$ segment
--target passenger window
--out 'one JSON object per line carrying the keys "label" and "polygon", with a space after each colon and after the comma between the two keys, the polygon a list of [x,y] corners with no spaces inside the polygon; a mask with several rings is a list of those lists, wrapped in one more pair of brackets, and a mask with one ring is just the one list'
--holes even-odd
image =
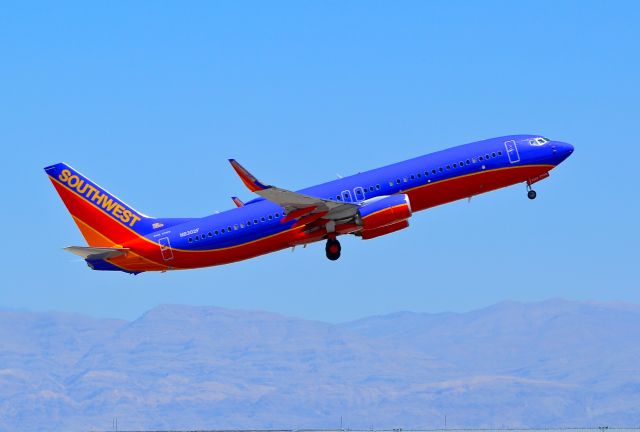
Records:
{"label": "passenger window", "polygon": [[453,168],[457,168],[457,163],[454,163],[453,166]]}
{"label": "passenger window", "polygon": [[485,157],[486,160],[490,159],[489,158],[489,154],[486,154]]}
{"label": "passenger window", "polygon": [[202,234],[201,237],[203,240],[207,237],[206,236],[205,234]]}
{"label": "passenger window", "polygon": [[481,161],[483,160],[483,157],[481,156],[480,155],[478,159]]}
{"label": "passenger window", "polygon": [[429,174],[429,171],[425,171],[424,174],[426,178]]}
{"label": "passenger window", "polygon": [[378,190],[382,189],[381,188],[381,187],[378,183],[376,186],[377,191]]}
{"label": "passenger window", "polygon": [[462,161],[460,161],[459,165],[461,168],[464,164],[464,162]]}
{"label": "passenger window", "polygon": [[217,230],[215,230],[214,233],[216,236],[219,235],[219,231]]}
{"label": "passenger window", "polygon": [[258,224],[258,219],[254,219],[254,224]]}
{"label": "passenger window", "polygon": [[251,221],[247,221],[246,225],[247,223],[247,226],[251,226]]}
{"label": "passenger window", "polygon": [[261,217],[261,221],[264,222],[265,222],[265,217]]}
{"label": "passenger window", "polygon": [[191,243],[192,243],[193,239],[190,237],[189,236],[188,242]]}
{"label": "passenger window", "polygon": [[227,227],[228,232],[231,232],[232,231],[232,227],[230,226]]}
{"label": "passenger window", "polygon": [[439,170],[441,172],[443,172],[444,171],[442,167],[440,167]]}
{"label": "passenger window", "polygon": [[470,160],[467,159],[466,162],[467,165],[470,165]]}
{"label": "passenger window", "polygon": [[240,223],[240,227],[241,229],[245,227],[243,223]]}
{"label": "passenger window", "polygon": [[500,150],[498,153],[499,156],[502,156],[502,152]]}
{"label": "passenger window", "polygon": [[414,177],[416,176],[412,175],[410,176],[411,180],[414,180],[416,178]]}
{"label": "passenger window", "polygon": [[374,186],[370,186],[369,189],[372,193],[374,190]]}
{"label": "passenger window", "polygon": [[208,232],[208,237],[212,237],[212,232]]}
{"label": "passenger window", "polygon": [[269,220],[273,220],[273,217],[274,216],[270,215],[268,216]]}
{"label": "passenger window", "polygon": [[496,157],[496,153],[494,151],[492,154],[493,159],[494,158]]}
{"label": "passenger window", "polygon": [[432,174],[436,175],[434,174],[436,174],[436,170],[434,169],[432,169]]}
{"label": "passenger window", "polygon": [[417,176],[419,178],[421,178],[421,173],[418,173]]}
{"label": "passenger window", "polygon": [[200,236],[195,236],[194,239],[194,241],[198,241],[199,237]]}
{"label": "passenger window", "polygon": [[400,184],[401,182],[402,181],[398,178],[396,181],[397,184]]}
{"label": "passenger window", "polygon": [[276,213],[275,216],[277,218],[279,218],[279,213]]}
{"label": "passenger window", "polygon": [[408,181],[408,178],[407,177],[403,177],[403,181],[406,182]]}

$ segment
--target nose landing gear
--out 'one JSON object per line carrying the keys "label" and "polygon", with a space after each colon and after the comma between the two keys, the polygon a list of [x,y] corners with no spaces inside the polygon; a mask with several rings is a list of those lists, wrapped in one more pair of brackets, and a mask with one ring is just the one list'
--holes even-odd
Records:
{"label": "nose landing gear", "polygon": [[530,200],[534,200],[537,196],[537,195],[536,191],[532,189],[531,185],[528,181],[527,185],[528,193],[527,191],[527,196]]}
{"label": "nose landing gear", "polygon": [[325,249],[327,258],[333,261],[337,260],[341,254],[341,247],[340,243],[337,239],[333,238],[328,238]]}

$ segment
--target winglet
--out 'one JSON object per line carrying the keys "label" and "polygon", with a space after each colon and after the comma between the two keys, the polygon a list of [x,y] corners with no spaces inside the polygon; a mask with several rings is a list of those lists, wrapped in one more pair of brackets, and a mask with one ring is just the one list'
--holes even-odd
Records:
{"label": "winglet", "polygon": [[237,197],[233,196],[231,198],[235,205],[239,208],[244,206],[244,202]]}
{"label": "winglet", "polygon": [[266,186],[261,182],[234,159],[228,159],[234,169],[237,173],[243,182],[248,188],[250,191],[255,192],[262,190],[268,189],[270,186]]}

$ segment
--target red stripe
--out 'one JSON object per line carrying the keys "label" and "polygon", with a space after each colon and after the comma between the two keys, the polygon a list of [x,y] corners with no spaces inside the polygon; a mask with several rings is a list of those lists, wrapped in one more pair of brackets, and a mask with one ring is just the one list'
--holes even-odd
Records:
{"label": "red stripe", "polygon": [[110,239],[116,244],[121,244],[139,235],[130,230],[112,218],[85,199],[76,194],[53,179],[50,179],[70,213],[83,221],[97,231]]}

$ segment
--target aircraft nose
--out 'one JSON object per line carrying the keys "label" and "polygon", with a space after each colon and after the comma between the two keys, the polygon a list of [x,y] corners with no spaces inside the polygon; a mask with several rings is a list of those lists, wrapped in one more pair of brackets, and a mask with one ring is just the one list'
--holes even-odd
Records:
{"label": "aircraft nose", "polygon": [[567,158],[572,154],[574,150],[574,146],[572,144],[564,142],[555,142],[553,146],[553,151],[561,160],[561,161]]}
{"label": "aircraft nose", "polygon": [[574,150],[574,146],[573,145],[569,143],[563,142],[562,144],[563,150],[567,155],[571,155],[572,154]]}

